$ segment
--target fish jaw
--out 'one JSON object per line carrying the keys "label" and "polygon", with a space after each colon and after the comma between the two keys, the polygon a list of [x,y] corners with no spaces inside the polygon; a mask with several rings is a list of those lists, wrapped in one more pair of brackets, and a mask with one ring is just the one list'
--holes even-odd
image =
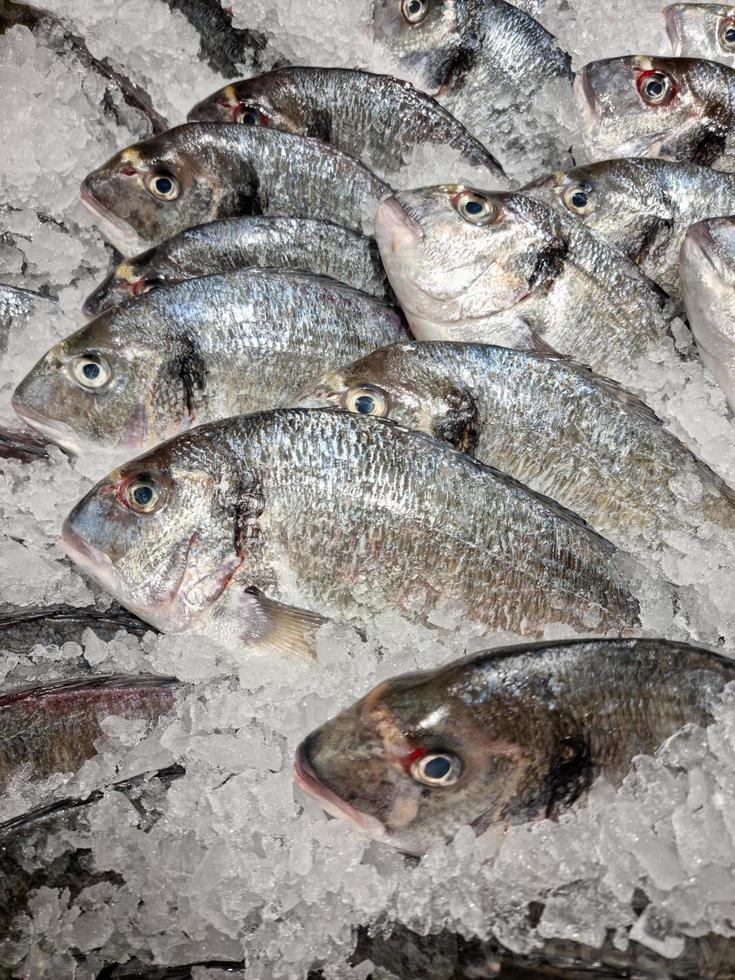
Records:
{"label": "fish jaw", "polygon": [[113,595],[118,594],[117,577],[114,570],[114,565],[109,557],[84,540],[71,526],[69,518],[63,524],[61,537],[58,543],[64,554],[92,578]]}
{"label": "fish jaw", "polygon": [[587,66],[583,66],[573,81],[573,92],[583,116],[584,128],[588,133],[594,132],[601,123],[601,109],[593,86],[590,80]]}
{"label": "fish jaw", "polygon": [[395,254],[407,248],[412,248],[423,236],[423,232],[417,221],[401,206],[396,198],[391,195],[380,202],[375,217],[375,233],[381,253]]}
{"label": "fish jaw", "polygon": [[17,390],[11,400],[11,405],[17,416],[26,424],[59,447],[66,453],[72,456],[80,456],[83,451],[82,445],[73,429],[65,423],[42,416],[26,405]]}
{"label": "fish jaw", "polygon": [[91,212],[105,237],[124,257],[128,258],[146,250],[150,244],[143,239],[127,224],[102,204],[93,194],[88,183],[89,178],[85,178],[81,183],[80,192],[80,198],[83,205]]}
{"label": "fish jaw", "polygon": [[663,9],[663,14],[667,36],[671,47],[672,55],[676,57],[681,56],[683,47],[680,29],[680,4],[672,4]]}

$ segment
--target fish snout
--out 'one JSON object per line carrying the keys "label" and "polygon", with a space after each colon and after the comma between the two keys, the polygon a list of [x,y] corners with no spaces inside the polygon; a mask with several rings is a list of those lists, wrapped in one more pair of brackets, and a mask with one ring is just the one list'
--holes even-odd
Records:
{"label": "fish snout", "polygon": [[375,214],[375,235],[381,251],[396,252],[407,245],[412,246],[424,236],[420,225],[399,202],[395,196],[391,195],[381,201]]}
{"label": "fish snout", "polygon": [[680,4],[672,4],[664,8],[663,13],[667,37],[671,46],[671,51],[673,56],[678,57],[682,55],[682,38],[680,27],[682,12]]}
{"label": "fish snout", "polygon": [[578,105],[582,111],[585,128],[589,130],[594,129],[599,123],[601,119],[601,107],[592,81],[590,77],[590,66],[583,66],[577,74],[573,82],[573,91]]}

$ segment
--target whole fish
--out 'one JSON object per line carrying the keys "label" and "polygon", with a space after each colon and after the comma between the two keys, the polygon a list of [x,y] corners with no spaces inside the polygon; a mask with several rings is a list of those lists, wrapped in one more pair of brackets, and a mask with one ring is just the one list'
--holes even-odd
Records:
{"label": "whole fish", "polygon": [[154,722],[173,707],[176,684],[173,678],[100,676],[0,694],[0,790],[4,790],[13,776],[22,772],[34,779],[44,778],[56,772],[73,772],[96,753],[94,742],[102,735],[101,721],[107,716],[116,715]]}
{"label": "whole fish", "polygon": [[281,404],[327,368],[362,355],[380,345],[408,337],[400,312],[379,300],[334,281],[294,271],[254,268],[186,281],[142,296],[134,303],[109,310],[50,349],[19,385],[12,399],[18,417],[74,455],[102,444],[132,450],[144,449],[195,424]]}
{"label": "whole fish", "polygon": [[384,421],[341,412],[295,409],[241,416],[202,426],[171,440],[111,473],[81,500],[64,523],[62,547],[79,566],[130,609],[167,632],[196,631],[262,645],[265,649],[294,648],[300,636],[314,630],[312,621],[303,626],[297,606],[319,616],[358,617],[393,609],[410,620],[426,623],[439,613],[490,631],[501,628],[536,636],[551,621],[585,630],[620,631],[636,624],[638,607],[615,566],[615,550],[573,514],[441,442]]}
{"label": "whole fish", "polygon": [[730,171],[735,169],[735,70],[712,61],[694,58],[665,58],[642,55],[631,55],[592,62],[579,71],[575,84],[578,98],[585,114],[586,139],[592,151],[598,156],[626,157],[639,155],[694,162]]}
{"label": "whole fish", "polygon": [[357,829],[407,852],[421,854],[437,841],[451,839],[460,828],[469,824],[478,836],[491,826],[503,827],[556,816],[584,797],[597,776],[619,787],[636,755],[651,753],[686,724],[705,725],[712,720],[712,699],[735,677],[735,663],[705,649],[658,639],[549,642],[487,651],[430,671],[406,674],[383,682],[365,697],[309,735],[298,749],[295,766],[296,781],[331,814],[349,820]]}
{"label": "whole fish", "polygon": [[86,300],[83,309],[85,314],[91,317],[156,288],[190,279],[254,266],[300,269],[326,276],[385,299],[390,292],[375,241],[346,228],[324,221],[279,217],[244,217],[212,222],[183,231],[150,250],[117,266]]}
{"label": "whole fish", "polygon": [[198,103],[188,114],[189,121],[233,122],[256,127],[269,127],[322,140],[360,160],[379,176],[392,182],[395,175],[409,168],[416,148],[437,145],[453,149],[457,156],[457,166],[467,165],[470,171],[481,168],[483,179],[504,177],[502,170],[492,155],[444,108],[407,82],[385,75],[350,69],[311,67],[288,67],[232,83]]}
{"label": "whole fish", "polygon": [[681,277],[685,304],[691,329],[704,363],[709,368],[724,392],[731,410],[735,412],[735,219],[728,217],[703,220],[693,225],[688,231],[681,250]]}
{"label": "whole fish", "polygon": [[377,203],[390,189],[355,159],[318,140],[263,128],[211,123],[191,123],[126,148],[82,181],[81,198],[101,225],[107,238],[127,257],[143,250],[141,240],[151,247],[185,229],[212,220],[240,215],[286,215],[327,219],[359,231],[370,231]]}
{"label": "whole fish", "polygon": [[735,6],[719,4],[695,3],[675,3],[663,8],[668,36],[671,44],[672,52],[675,56],[695,56],[721,62],[730,66],[735,67]]}
{"label": "whole fish", "polygon": [[735,176],[696,164],[643,157],[602,161],[568,171],[558,171],[534,181],[523,188],[523,193],[536,197],[578,218],[590,229],[627,254],[653,280],[671,295],[679,298],[681,294],[679,275],[679,251],[688,226],[702,218],[735,212]]}
{"label": "whole fish", "polygon": [[618,374],[622,365],[630,366],[668,336],[668,324],[662,312],[667,296],[641,273],[636,265],[576,220],[543,203],[521,194],[478,191],[462,185],[447,185],[400,193],[383,201],[376,215],[376,235],[386,271],[414,335],[420,340],[466,340],[569,354],[598,370]]}
{"label": "whole fish", "polygon": [[303,406],[336,407],[357,413],[387,418],[447,441],[572,510],[616,544],[625,544],[642,528],[659,538],[682,523],[682,502],[671,486],[686,474],[696,479],[703,488],[700,513],[687,504],[692,523],[699,527],[703,517],[727,528],[735,528],[735,494],[714,472],[665,429],[653,412],[633,395],[575,362],[496,346],[445,342],[404,342],[382,348],[349,365],[325,374],[298,402]]}

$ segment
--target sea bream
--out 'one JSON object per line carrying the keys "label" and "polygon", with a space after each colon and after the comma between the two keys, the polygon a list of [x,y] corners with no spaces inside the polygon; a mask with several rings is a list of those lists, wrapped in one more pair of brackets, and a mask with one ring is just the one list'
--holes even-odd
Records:
{"label": "sea bream", "polygon": [[694,56],[721,62],[730,66],[735,66],[735,6],[719,4],[697,3],[674,3],[664,8],[663,13],[673,56]]}
{"label": "sea bream", "polygon": [[105,445],[130,451],[143,449],[196,424],[284,403],[326,369],[408,335],[401,312],[378,299],[331,280],[296,271],[253,268],[194,279],[144,294],[134,303],[108,310],[50,349],[17,387],[12,403],[19,418],[74,455]]}
{"label": "sea bream", "polygon": [[243,217],[211,222],[181,232],[155,247],[118,265],[84,302],[84,314],[91,317],[157,288],[190,279],[250,267],[291,268],[329,277],[382,298],[387,298],[390,292],[375,241],[347,228],[325,221],[283,217]]}
{"label": "sea bream", "polygon": [[285,215],[325,219],[365,233],[370,232],[377,203],[390,189],[357,160],[320,141],[271,129],[214,123],[189,123],[128,147],[85,178],[80,192],[83,203],[91,210],[109,240],[125,256],[133,255],[186,229],[212,220],[242,215]]}
{"label": "sea bream", "polygon": [[528,184],[521,190],[578,218],[585,226],[623,251],[653,280],[671,295],[680,298],[679,253],[684,236],[689,225],[704,218],[735,212],[735,176],[699,164],[642,157],[601,161],[567,171],[557,171]]}
{"label": "sea bream", "polygon": [[469,178],[487,182],[498,178],[505,187],[502,170],[490,152],[442,106],[407,82],[388,76],[350,69],[311,67],[287,67],[229,84],[197,104],[188,114],[189,121],[233,122],[255,127],[270,127],[322,140],[360,160],[379,176],[395,185],[397,177],[406,171],[409,176],[415,150],[438,145],[456,153],[456,167]]}
{"label": "sea bream", "polygon": [[578,220],[524,194],[480,191],[461,185],[446,185],[399,193],[383,201],[376,215],[376,235],[385,269],[414,335],[419,340],[462,340],[565,353],[612,377],[635,364],[653,348],[668,341],[668,322],[663,312],[668,298],[627,257],[585,228]]}
{"label": "sea bream", "polygon": [[[674,527],[700,528],[704,519],[735,530],[735,492],[667,430],[651,410],[632,394],[573,361],[490,345],[444,342],[402,342],[372,352],[362,359],[325,374],[308,392],[301,394],[298,405],[336,408],[389,419],[445,440],[551,498],[583,517],[593,528],[624,548],[642,532],[660,546]],[[682,501],[676,490],[687,475],[703,488],[698,508]]]}
{"label": "sea bream", "polygon": [[501,629],[537,636],[549,623],[561,623],[581,631],[626,631],[637,624],[638,606],[616,565],[616,550],[571,513],[440,441],[381,420],[328,410],[291,409],[231,418],[192,429],[113,471],[81,500],[65,521],[61,547],[89,575],[140,617],[167,632],[204,631],[230,643],[239,638],[251,648],[296,650],[312,650],[314,624],[290,606],[308,610],[308,616],[362,619],[392,609],[411,621],[427,623],[440,614],[483,632]]}
{"label": "sea bream", "polygon": [[451,840],[460,828],[469,825],[477,833],[556,816],[583,800],[598,777],[617,788],[623,781],[635,756],[654,753],[666,740],[688,724],[705,725],[713,720],[713,700],[735,677],[735,663],[705,649],[659,639],[595,640],[522,645],[487,651],[432,670],[406,674],[384,681],[366,696],[309,735],[297,749],[295,780],[331,814],[348,820],[356,829],[409,853],[422,854],[434,843]]}
{"label": "sea bream", "polygon": [[735,413],[735,217],[706,219],[693,225],[688,231],[681,250],[681,275],[685,304],[691,328],[703,361],[724,391],[731,410]]}
{"label": "sea bream", "polygon": [[586,142],[597,157],[649,156],[698,163],[729,171],[735,170],[735,70],[718,63],[698,58],[666,58],[643,55],[632,55],[591,62],[578,73],[575,86],[585,117]]}

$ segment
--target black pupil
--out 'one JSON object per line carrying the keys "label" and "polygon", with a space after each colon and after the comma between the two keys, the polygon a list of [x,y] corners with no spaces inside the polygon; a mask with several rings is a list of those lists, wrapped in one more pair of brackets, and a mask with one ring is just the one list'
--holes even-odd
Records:
{"label": "black pupil", "polygon": [[158,177],[156,183],[156,187],[160,194],[168,194],[172,191],[173,187],[172,181],[168,178],[164,177]]}
{"label": "black pupil", "polygon": [[360,395],[355,402],[355,406],[358,413],[363,414],[369,414],[373,411],[375,404],[374,398],[369,395]]}
{"label": "black pupil", "polygon": [[256,124],[258,120],[256,112],[253,110],[248,110],[244,112],[242,118],[242,122],[245,124],[252,125]]}
{"label": "black pupil", "polygon": [[94,381],[100,376],[100,368],[98,364],[94,363],[88,363],[83,366],[82,371],[83,375],[89,380]]}
{"label": "black pupil", "polygon": [[480,202],[476,201],[468,201],[465,205],[465,210],[468,214],[473,215],[477,215],[481,214],[483,210],[483,206]]}
{"label": "black pupil", "polygon": [[588,202],[588,197],[586,193],[582,191],[576,191],[572,196],[572,204],[578,208],[582,208],[586,206]]}
{"label": "black pupil", "polygon": [[725,32],[724,37],[725,41],[729,43],[735,42],[735,27],[728,27]]}
{"label": "black pupil", "polygon": [[659,80],[653,80],[648,83],[647,87],[647,91],[650,96],[655,97],[659,97],[664,91],[664,83]]}
{"label": "black pupil", "polygon": [[422,5],[421,0],[411,0],[408,6],[409,14],[415,15],[419,13],[422,9]]}
{"label": "black pupil", "polygon": [[148,486],[143,485],[136,488],[133,493],[134,499],[138,505],[145,506],[149,504],[153,497],[153,490]]}
{"label": "black pupil", "polygon": [[436,757],[426,762],[424,766],[424,773],[428,778],[435,779],[441,779],[447,776],[451,769],[451,763],[446,757]]}

